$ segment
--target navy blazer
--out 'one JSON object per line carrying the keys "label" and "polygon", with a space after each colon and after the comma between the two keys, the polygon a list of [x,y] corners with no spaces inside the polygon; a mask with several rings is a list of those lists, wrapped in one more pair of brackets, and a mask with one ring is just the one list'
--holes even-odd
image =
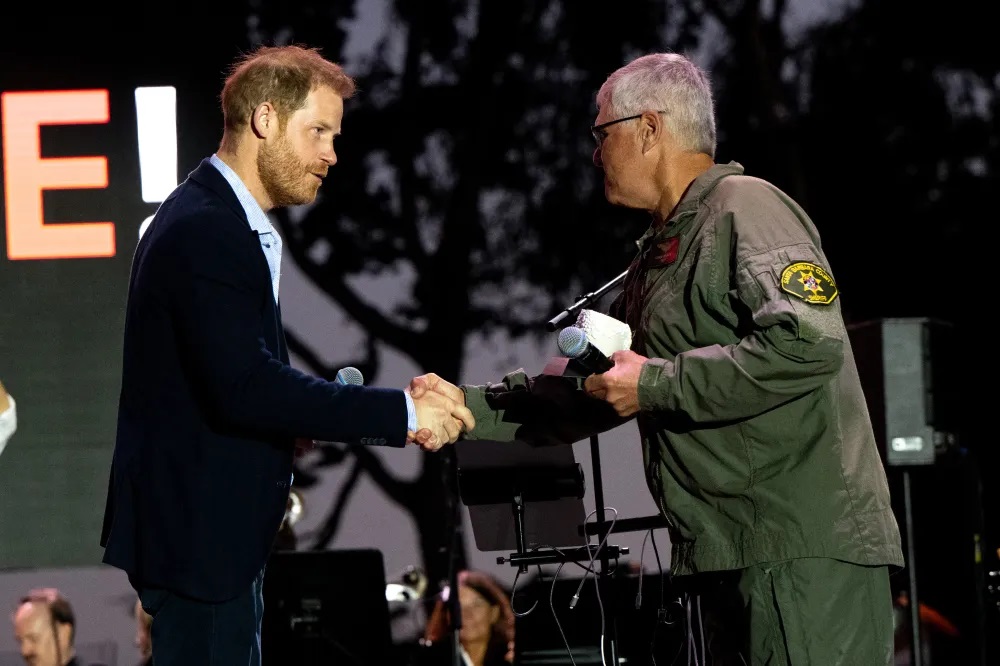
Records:
{"label": "navy blazer", "polygon": [[285,511],[291,476],[295,436],[355,444],[405,445],[407,423],[405,400],[402,390],[346,386],[312,377],[290,367],[279,310],[274,299],[269,269],[259,241],[230,185],[206,158],[161,205],[134,253],[128,290],[118,422],[101,543],[105,547],[104,562],[125,570],[135,587],[156,587],[208,602],[224,601],[245,592],[266,562]]}

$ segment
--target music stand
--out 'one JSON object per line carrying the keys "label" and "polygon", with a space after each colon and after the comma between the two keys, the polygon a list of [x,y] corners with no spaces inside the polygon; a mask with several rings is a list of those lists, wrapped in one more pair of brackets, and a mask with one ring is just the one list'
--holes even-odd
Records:
{"label": "music stand", "polygon": [[[525,573],[529,565],[597,559],[597,545],[580,546],[581,532],[586,516],[582,499],[585,489],[583,467],[576,461],[571,446],[536,446],[523,441],[506,442],[480,440],[456,442],[455,448],[458,462],[458,483],[461,501],[468,507],[477,548],[484,551],[516,550],[507,557],[497,557],[498,564],[508,563]],[[605,545],[609,558],[614,558],[628,549]]]}

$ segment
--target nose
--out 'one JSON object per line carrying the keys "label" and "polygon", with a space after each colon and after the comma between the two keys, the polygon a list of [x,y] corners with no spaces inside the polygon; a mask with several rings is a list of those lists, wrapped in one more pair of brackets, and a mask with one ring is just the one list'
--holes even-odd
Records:
{"label": "nose", "polygon": [[593,162],[596,167],[602,168],[603,164],[601,152],[601,147],[599,146],[594,149],[592,158]]}
{"label": "nose", "polygon": [[327,144],[325,145],[323,150],[319,156],[320,160],[325,164],[329,166],[335,165],[337,161],[337,157],[332,140]]}

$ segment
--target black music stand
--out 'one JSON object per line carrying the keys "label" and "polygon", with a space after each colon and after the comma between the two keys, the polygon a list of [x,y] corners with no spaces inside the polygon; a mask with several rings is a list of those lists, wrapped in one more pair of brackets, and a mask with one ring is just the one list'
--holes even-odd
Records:
{"label": "black music stand", "polygon": [[516,550],[518,555],[528,556],[529,550],[544,547],[578,546],[581,540],[578,528],[586,518],[582,497],[585,489],[582,468],[575,460],[571,446],[534,446],[522,441],[506,442],[480,441],[458,441],[454,446],[458,461],[458,482],[461,501],[468,507],[477,549],[484,551]]}
{"label": "black music stand", "polygon": [[[586,516],[582,500],[585,489],[582,466],[576,462],[572,446],[538,446],[522,441],[504,442],[482,440],[457,442],[455,448],[458,464],[458,481],[460,497],[469,510],[477,547],[484,551],[516,549],[506,557],[499,556],[496,563],[516,566],[522,574],[529,566],[562,562],[603,562],[598,577],[601,582],[608,576],[607,562],[629,552],[628,548],[598,543],[579,546]],[[612,655],[618,655],[613,616],[608,641]],[[603,493],[595,487],[595,494],[603,504]]]}

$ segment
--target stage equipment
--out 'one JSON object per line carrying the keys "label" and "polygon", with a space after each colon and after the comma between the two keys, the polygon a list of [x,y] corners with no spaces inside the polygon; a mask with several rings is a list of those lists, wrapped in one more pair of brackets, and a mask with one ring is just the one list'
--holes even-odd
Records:
{"label": "stage equipment", "polygon": [[262,629],[262,654],[264,666],[309,666],[334,663],[344,666],[385,666],[389,661],[391,638],[383,559],[380,551],[371,549],[320,551],[278,551],[272,554],[267,565],[263,591],[265,610]]}

